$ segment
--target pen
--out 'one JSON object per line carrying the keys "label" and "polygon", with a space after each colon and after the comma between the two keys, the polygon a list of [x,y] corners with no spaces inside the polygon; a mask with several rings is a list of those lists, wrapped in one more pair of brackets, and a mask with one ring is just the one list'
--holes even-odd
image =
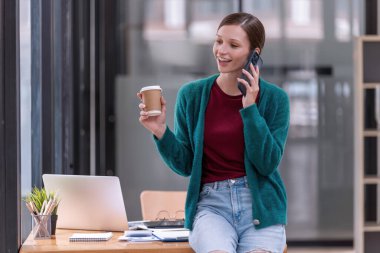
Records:
{"label": "pen", "polygon": [[188,237],[184,236],[186,237],[176,237],[176,240],[188,240]]}
{"label": "pen", "polygon": [[38,214],[38,210],[37,209],[32,201],[29,202],[32,208],[34,214],[37,215]]}
{"label": "pen", "polygon": [[32,208],[28,202],[26,202],[26,206],[30,213],[33,214],[34,214],[34,212]]}
{"label": "pen", "polygon": [[50,199],[47,204],[43,213],[44,215],[48,215],[49,213],[49,209],[51,208],[52,200],[53,199]]}
{"label": "pen", "polygon": [[47,203],[45,199],[40,210],[39,214],[43,214],[45,207],[46,209],[46,205]]}

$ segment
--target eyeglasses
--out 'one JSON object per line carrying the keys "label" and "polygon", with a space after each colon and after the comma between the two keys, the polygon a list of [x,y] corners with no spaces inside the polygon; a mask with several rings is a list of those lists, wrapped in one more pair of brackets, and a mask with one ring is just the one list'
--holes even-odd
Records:
{"label": "eyeglasses", "polygon": [[177,210],[174,215],[174,217],[170,215],[169,211],[165,210],[162,210],[157,213],[156,218],[157,221],[183,221],[184,219],[184,210]]}
{"label": "eyeglasses", "polygon": [[171,216],[169,211],[165,210],[162,210],[158,212],[154,221],[149,221],[145,222],[145,225],[149,228],[183,228],[184,226],[185,221],[184,216],[184,210],[179,210],[175,212],[174,216]]}

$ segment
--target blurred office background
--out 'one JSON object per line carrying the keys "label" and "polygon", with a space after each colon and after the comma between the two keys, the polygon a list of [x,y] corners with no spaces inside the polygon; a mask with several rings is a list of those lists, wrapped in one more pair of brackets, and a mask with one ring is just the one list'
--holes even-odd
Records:
{"label": "blurred office background", "polygon": [[[129,221],[141,219],[139,195],[142,190],[186,190],[188,179],[177,176],[167,168],[158,155],[151,136],[138,122],[138,100],[135,93],[144,85],[160,85],[168,102],[168,125],[173,127],[173,109],[178,88],[186,82],[215,73],[217,69],[212,53],[212,46],[218,23],[228,13],[239,11],[250,12],[262,21],[266,29],[266,42],[262,56],[264,61],[261,77],[282,87],[289,94],[291,106],[291,125],[285,154],[280,169],[288,194],[288,218],[287,237],[289,242],[298,242],[352,245],[353,235],[353,65],[354,36],[373,32],[374,19],[367,17],[374,11],[369,7],[377,1],[346,0],[118,0],[113,1],[95,0],[83,1],[61,0],[52,1],[38,0],[20,0],[20,29],[21,179],[22,195],[36,185],[41,185],[41,173],[116,175],[120,177]],[[24,239],[30,230],[30,218],[23,208],[22,229]]]}

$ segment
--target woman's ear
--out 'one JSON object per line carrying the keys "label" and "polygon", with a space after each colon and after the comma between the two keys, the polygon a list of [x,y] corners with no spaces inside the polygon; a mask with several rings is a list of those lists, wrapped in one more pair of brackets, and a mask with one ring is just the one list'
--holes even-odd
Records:
{"label": "woman's ear", "polygon": [[261,51],[260,48],[256,47],[254,50],[260,55]]}

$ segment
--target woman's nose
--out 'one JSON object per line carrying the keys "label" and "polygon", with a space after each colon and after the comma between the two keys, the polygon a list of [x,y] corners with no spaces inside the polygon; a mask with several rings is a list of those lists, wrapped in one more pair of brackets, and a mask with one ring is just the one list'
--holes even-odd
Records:
{"label": "woman's nose", "polygon": [[219,45],[218,50],[219,53],[222,54],[226,54],[228,51],[225,45]]}

